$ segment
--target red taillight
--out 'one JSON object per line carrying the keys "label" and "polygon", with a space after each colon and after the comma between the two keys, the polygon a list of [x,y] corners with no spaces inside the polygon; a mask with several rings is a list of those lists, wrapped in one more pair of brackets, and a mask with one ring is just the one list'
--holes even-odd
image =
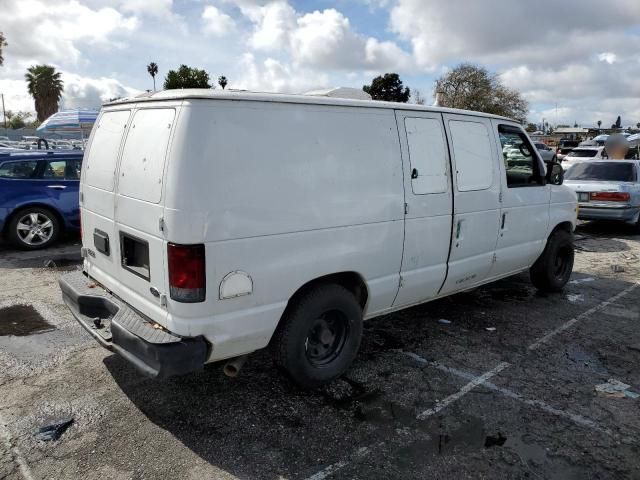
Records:
{"label": "red taillight", "polygon": [[606,201],[617,201],[624,202],[630,200],[630,194],[627,192],[593,192],[590,196],[591,200]]}
{"label": "red taillight", "polygon": [[168,262],[170,293],[171,298],[179,302],[190,303],[201,302],[205,300],[206,290],[205,265],[205,250],[204,245],[200,244],[196,245],[179,245],[168,243]]}

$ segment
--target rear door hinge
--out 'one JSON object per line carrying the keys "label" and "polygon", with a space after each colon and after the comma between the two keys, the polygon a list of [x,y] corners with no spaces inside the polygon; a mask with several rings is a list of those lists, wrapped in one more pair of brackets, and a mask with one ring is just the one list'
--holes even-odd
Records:
{"label": "rear door hinge", "polygon": [[497,254],[495,253],[493,254],[492,263],[496,263],[497,261]]}
{"label": "rear door hinge", "polygon": [[503,201],[503,192],[500,192],[499,195],[499,202],[502,203]]}
{"label": "rear door hinge", "polygon": [[162,307],[166,307],[167,305],[167,297],[165,294],[161,294],[160,297],[160,304]]}
{"label": "rear door hinge", "polygon": [[165,222],[163,217],[161,217],[159,218],[158,227],[160,232],[165,233],[165,229],[166,227]]}
{"label": "rear door hinge", "polygon": [[407,215],[409,211],[409,207],[408,203],[405,202],[404,205],[404,214]]}

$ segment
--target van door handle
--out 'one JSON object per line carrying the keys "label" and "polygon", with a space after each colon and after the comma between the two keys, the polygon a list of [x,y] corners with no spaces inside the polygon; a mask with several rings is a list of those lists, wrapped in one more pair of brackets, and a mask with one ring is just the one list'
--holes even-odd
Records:
{"label": "van door handle", "polygon": [[411,179],[417,179],[419,175],[418,171],[415,167],[414,169],[413,167],[411,175]]}
{"label": "van door handle", "polygon": [[501,224],[501,230],[504,230],[505,226],[506,218],[507,213],[505,211],[502,215]]}
{"label": "van door handle", "polygon": [[48,185],[47,188],[55,189],[59,190],[63,190],[67,188],[65,185]]}

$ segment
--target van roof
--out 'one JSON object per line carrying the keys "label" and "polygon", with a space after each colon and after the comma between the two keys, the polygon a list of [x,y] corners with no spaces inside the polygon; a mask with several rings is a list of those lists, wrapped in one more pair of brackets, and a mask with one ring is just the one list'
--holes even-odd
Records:
{"label": "van roof", "polygon": [[515,120],[505,117],[480,112],[432,106],[382,101],[349,99],[318,95],[300,94],[287,94],[252,92],[239,90],[187,89],[173,89],[146,93],[133,97],[125,98],[105,103],[104,106],[108,106],[153,101],[194,99],[223,100],[238,100],[262,102],[287,103],[329,105],[374,108],[386,108],[390,109],[465,114],[499,119],[514,122]]}

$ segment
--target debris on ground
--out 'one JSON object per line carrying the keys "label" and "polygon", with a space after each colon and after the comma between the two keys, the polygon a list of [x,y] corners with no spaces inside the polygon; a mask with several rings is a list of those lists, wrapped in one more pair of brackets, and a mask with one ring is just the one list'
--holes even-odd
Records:
{"label": "debris on ground", "polygon": [[628,345],[627,347],[628,349],[633,350],[639,352],[640,352],[640,343],[636,344]]}
{"label": "debris on ground", "polygon": [[590,282],[594,281],[594,278],[590,277],[586,277],[586,278],[572,280],[568,283],[573,284],[578,284],[583,283]]}
{"label": "debris on ground", "polygon": [[43,265],[46,268],[55,268],[57,267],[56,262],[51,259],[49,259],[45,261]]}
{"label": "debris on ground", "polygon": [[574,303],[579,302],[583,302],[584,300],[584,294],[567,294],[566,297],[570,302]]}
{"label": "debris on ground", "polygon": [[441,324],[447,325],[453,323],[449,320],[444,319],[440,319],[439,318],[438,323]]}
{"label": "debris on ground", "polygon": [[618,380],[614,379],[609,379],[606,383],[600,384],[595,386],[596,392],[601,393],[613,398],[623,398],[625,397],[633,399],[640,397],[640,394],[629,390],[630,385],[624,383]]}
{"label": "debris on ground", "polygon": [[486,331],[493,332],[497,330],[497,328],[495,327],[486,327],[485,329]]}
{"label": "debris on ground", "polygon": [[485,441],[485,445],[484,443],[485,448],[489,448],[495,446],[503,446],[505,443],[507,439],[502,433],[498,432],[497,435],[490,435],[486,436]]}
{"label": "debris on ground", "polygon": [[54,423],[38,428],[34,435],[36,439],[43,441],[54,441],[58,440],[67,429],[73,424],[74,420],[71,416],[58,422]]}
{"label": "debris on ground", "polygon": [[611,265],[611,268],[614,273],[621,273],[625,271],[625,269],[623,266],[619,265]]}

